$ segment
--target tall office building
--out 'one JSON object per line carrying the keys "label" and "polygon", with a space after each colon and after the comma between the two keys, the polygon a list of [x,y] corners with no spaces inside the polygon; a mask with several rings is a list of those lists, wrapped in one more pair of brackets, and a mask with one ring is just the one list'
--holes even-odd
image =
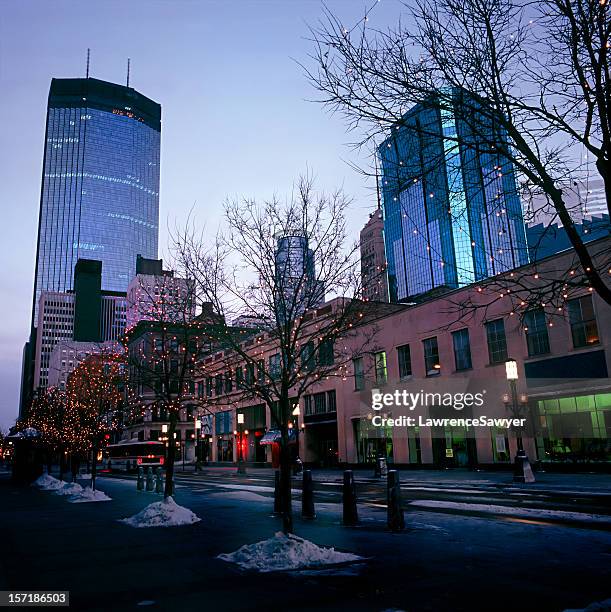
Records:
{"label": "tall office building", "polygon": [[102,290],[125,292],[135,273],[136,255],[157,258],[158,240],[161,106],[131,88],[91,78],[77,79],[52,79],[48,100],[32,320],[35,324],[38,299],[42,291],[64,291],[72,288],[74,268],[78,257],[103,261]]}
{"label": "tall office building", "polygon": [[316,278],[314,251],[309,248],[308,238],[298,231],[293,232],[277,236],[275,259],[276,286],[278,293],[277,316],[280,321],[284,321],[289,317],[297,317],[307,309],[316,307],[324,302],[324,284]]}
{"label": "tall office building", "polygon": [[48,99],[31,326],[30,340],[24,350],[21,412],[30,399],[34,381],[35,342],[40,298],[44,292],[64,292],[72,290],[74,268],[79,257],[103,262],[101,290],[124,293],[135,274],[136,255],[156,259],[158,248],[161,106],[132,88],[91,78],[72,79],[52,79]]}
{"label": "tall office building", "polygon": [[373,213],[371,213],[368,221],[360,233],[361,284],[362,299],[368,301],[389,302],[388,290],[387,271],[384,238],[384,224],[382,211],[378,209]]}
{"label": "tall office building", "polygon": [[[408,301],[441,291],[461,287],[526,263],[528,258],[523,218],[512,163],[496,151],[506,145],[502,131],[487,124],[485,117],[475,111],[470,118],[465,116],[464,93],[459,90],[452,90],[453,107],[440,109],[433,99],[430,104],[414,106],[392,130],[390,135],[378,148],[382,171],[382,186],[384,214],[384,231],[391,301]],[[489,131],[483,139],[482,126]]]}

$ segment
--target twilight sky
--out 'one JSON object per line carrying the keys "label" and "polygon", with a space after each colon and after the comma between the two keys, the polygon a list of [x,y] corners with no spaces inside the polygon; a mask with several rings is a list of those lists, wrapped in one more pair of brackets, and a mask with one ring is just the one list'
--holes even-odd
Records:
{"label": "twilight sky", "polygon": [[[352,140],[340,118],[328,115],[320,105],[308,101],[316,96],[294,60],[306,62],[309,49],[307,24],[315,24],[323,11],[320,0],[105,0],[101,2],[69,0],[0,0],[0,116],[4,117],[0,147],[0,204],[3,212],[0,257],[5,269],[0,312],[0,429],[13,424],[18,408],[22,347],[27,337],[31,306],[45,121],[46,101],[51,77],[84,77],[87,47],[91,48],[91,76],[124,84],[127,58],[131,57],[131,86],[162,104],[160,227],[160,257],[167,243],[166,225],[183,220],[195,202],[197,219],[213,230],[217,226],[225,197],[240,195],[262,197],[289,192],[293,179],[309,167],[325,190],[341,185],[355,200],[350,219],[355,238],[376,203],[372,186],[346,164],[358,156],[347,144]],[[327,5],[349,23],[359,15],[372,0],[327,0]],[[396,19],[401,8],[397,0],[384,0],[375,11],[376,25],[385,26]]]}

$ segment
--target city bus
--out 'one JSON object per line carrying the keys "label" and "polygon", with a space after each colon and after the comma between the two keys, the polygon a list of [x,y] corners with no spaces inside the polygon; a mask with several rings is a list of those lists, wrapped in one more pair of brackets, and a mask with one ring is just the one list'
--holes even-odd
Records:
{"label": "city bus", "polygon": [[124,440],[116,444],[109,445],[104,449],[101,469],[125,471],[135,470],[139,467],[158,467],[164,465],[165,457],[165,446],[164,442],[152,441]]}

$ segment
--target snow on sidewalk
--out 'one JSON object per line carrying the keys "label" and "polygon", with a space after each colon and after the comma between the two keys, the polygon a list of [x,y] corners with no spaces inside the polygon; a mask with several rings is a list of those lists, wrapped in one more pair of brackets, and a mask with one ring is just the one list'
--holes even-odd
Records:
{"label": "snow on sidewalk", "polygon": [[354,554],[337,551],[333,548],[320,547],[312,542],[291,534],[287,535],[281,532],[277,532],[274,537],[257,543],[243,546],[233,553],[217,555],[219,559],[227,562],[234,563],[245,569],[255,570],[263,573],[272,571],[291,570],[319,567],[362,560],[363,558]]}
{"label": "snow on sidewalk", "polygon": [[85,487],[82,491],[70,496],[68,500],[71,503],[83,503],[94,502],[111,501],[111,498],[102,491],[98,490],[94,490],[90,487]]}
{"label": "snow on sidewalk", "polygon": [[476,512],[488,513],[543,520],[547,519],[552,520],[567,520],[597,523],[611,523],[611,515],[603,515],[578,512],[555,510],[528,508],[519,508],[507,506],[437,500],[416,500],[409,502],[409,506],[415,506],[425,508],[434,508],[464,510]]}
{"label": "snow on sidewalk", "polygon": [[163,500],[149,504],[143,510],[132,516],[124,519],[119,519],[119,521],[133,527],[139,528],[152,527],[169,527],[193,524],[202,520],[190,510],[177,504],[172,497],[168,497]]}
{"label": "snow on sidewalk", "polygon": [[55,478],[46,473],[40,476],[37,480],[31,484],[45,491],[54,491],[59,489],[63,487],[66,483]]}

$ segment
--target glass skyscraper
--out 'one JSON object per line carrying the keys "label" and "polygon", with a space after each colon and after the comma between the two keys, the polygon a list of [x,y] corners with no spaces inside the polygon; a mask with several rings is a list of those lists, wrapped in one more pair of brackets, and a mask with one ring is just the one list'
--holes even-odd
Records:
{"label": "glass skyscraper", "polygon": [[37,325],[38,300],[42,291],[64,291],[72,289],[74,269],[77,259],[84,258],[102,261],[102,290],[124,292],[135,273],[136,255],[157,259],[158,243],[161,106],[132,88],[91,78],[74,79],[52,79],[48,102],[39,221],[32,324]]}
{"label": "glass skyscraper", "polygon": [[440,291],[461,287],[527,263],[528,259],[523,216],[512,163],[497,152],[507,146],[503,133],[474,109],[471,121],[464,110],[462,92],[454,90],[451,95],[452,104],[436,105],[417,105],[405,115],[378,149],[381,164],[385,243],[391,301],[408,301],[436,290]]}

